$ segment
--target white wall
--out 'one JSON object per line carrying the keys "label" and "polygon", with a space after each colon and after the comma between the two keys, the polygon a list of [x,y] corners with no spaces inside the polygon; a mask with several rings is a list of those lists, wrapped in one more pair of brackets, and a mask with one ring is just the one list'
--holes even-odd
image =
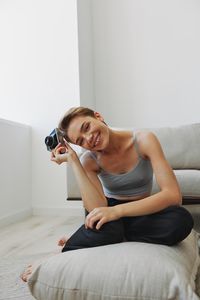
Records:
{"label": "white wall", "polygon": [[30,216],[32,212],[31,209],[31,132],[30,127],[18,123],[0,119],[0,134],[1,138],[0,157],[0,202],[1,206],[0,213],[0,225],[6,225],[11,222],[14,222],[24,217]]}
{"label": "white wall", "polygon": [[1,43],[0,52],[0,80],[1,84],[0,95],[0,117],[22,122],[31,125],[32,129],[32,203],[35,213],[48,211],[55,213],[64,207],[67,207],[72,204],[66,202],[67,193],[66,186],[66,170],[65,166],[58,166],[49,161],[50,155],[46,150],[44,143],[44,137],[56,126],[61,116],[69,107],[79,105],[79,81],[78,58],[77,15],[77,6],[76,1],[72,0],[37,0],[33,1],[21,0],[17,1],[11,0],[6,1],[0,1],[0,39]]}
{"label": "white wall", "polygon": [[93,28],[92,9],[91,4],[91,0],[77,0],[78,25],[78,34],[79,56],[79,66],[80,88],[80,105],[88,107],[95,109],[95,95],[94,91],[95,87],[94,76],[94,57]]}
{"label": "white wall", "polygon": [[[17,0],[0,1],[0,80],[1,84],[0,93],[0,117],[29,124],[32,128],[32,204],[35,212],[56,212],[63,208],[72,205],[69,201],[66,205],[65,199],[67,195],[66,185],[65,166],[58,166],[51,163],[44,145],[44,138],[56,125],[58,120],[65,110],[72,106],[79,105],[88,105],[102,112],[109,124],[113,126],[147,126],[174,125],[199,121],[200,71],[200,2],[196,0],[151,1],[143,0],[78,0],[79,36],[80,65],[78,60],[77,11],[77,3],[73,0],[37,0],[33,1]],[[79,91],[79,65],[80,67],[80,94]]]}
{"label": "white wall", "polygon": [[[104,115],[109,125],[126,127],[135,126],[142,127],[187,124],[185,123],[199,122],[200,98],[200,87],[199,83],[200,73],[200,2],[196,0],[171,0],[167,1],[153,0],[92,0],[90,4],[92,23],[92,37],[94,53],[93,65],[94,69],[94,90],[96,105],[96,109]],[[87,77],[87,71],[83,76]],[[84,36],[84,26],[82,33]]]}

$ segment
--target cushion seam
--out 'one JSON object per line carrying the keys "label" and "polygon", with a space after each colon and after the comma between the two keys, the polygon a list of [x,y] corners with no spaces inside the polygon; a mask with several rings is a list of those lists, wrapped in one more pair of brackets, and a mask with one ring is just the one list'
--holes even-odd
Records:
{"label": "cushion seam", "polygon": [[[84,293],[97,295],[97,296],[114,298],[118,297],[124,297],[119,300],[126,299],[138,299],[138,296],[130,295],[131,296],[123,295],[125,296],[119,295],[112,295],[100,293],[97,293],[93,291],[80,288],[81,289],[77,288],[66,288],[54,286],[51,286],[43,282],[42,281],[29,279],[28,282],[32,284],[32,283],[34,284],[35,282],[47,287],[51,289],[61,290],[68,291],[76,292],[77,291],[83,291]],[[140,298],[140,300],[168,300],[168,298],[157,298],[153,297],[139,296]]]}

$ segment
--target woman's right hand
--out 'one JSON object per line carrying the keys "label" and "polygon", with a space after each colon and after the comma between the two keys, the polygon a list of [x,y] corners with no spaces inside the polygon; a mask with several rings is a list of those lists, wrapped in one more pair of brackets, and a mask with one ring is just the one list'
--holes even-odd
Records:
{"label": "woman's right hand", "polygon": [[76,153],[70,146],[67,142],[68,141],[64,140],[65,145],[64,145],[60,143],[52,150],[51,155],[51,160],[59,165],[63,163],[64,162],[69,162],[69,163],[73,160],[77,158],[78,158]]}

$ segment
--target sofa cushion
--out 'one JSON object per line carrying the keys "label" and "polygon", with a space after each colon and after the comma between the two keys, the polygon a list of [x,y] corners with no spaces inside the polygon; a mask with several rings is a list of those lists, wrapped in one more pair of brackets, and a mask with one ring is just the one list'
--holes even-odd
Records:
{"label": "sofa cushion", "polygon": [[173,169],[200,169],[200,123],[196,124],[184,125],[176,127],[165,127],[150,129],[149,130],[154,132],[158,138],[161,144],[166,157]]}
{"label": "sofa cushion", "polygon": [[197,300],[199,299],[195,292],[195,278],[199,264],[198,245],[198,234],[193,230],[190,235],[178,245],[171,247],[167,246],[135,242],[126,242],[110,245],[71,251],[56,255],[48,259],[39,266],[34,272],[28,282],[29,289],[35,298],[39,300],[66,300],[70,299],[77,300],[128,300],[132,299],[139,300],[173,300],[177,299],[192,300]]}
{"label": "sofa cushion", "polygon": [[179,184],[182,194],[185,199],[191,199],[189,198],[196,199],[194,198],[200,199],[200,170],[174,170],[176,177],[179,183]]}
{"label": "sofa cushion", "polygon": [[[182,195],[184,199],[200,199],[200,170],[195,170],[191,169],[189,170],[183,169],[185,170],[174,170],[174,172],[175,174],[181,190]],[[154,194],[159,191],[159,188],[154,177],[153,181],[152,194]]]}

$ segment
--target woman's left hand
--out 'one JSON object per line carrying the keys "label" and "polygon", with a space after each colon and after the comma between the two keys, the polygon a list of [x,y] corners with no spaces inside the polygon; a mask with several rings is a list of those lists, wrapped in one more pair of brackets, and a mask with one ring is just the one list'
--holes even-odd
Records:
{"label": "woman's left hand", "polygon": [[117,220],[119,217],[116,211],[115,207],[98,207],[94,209],[87,215],[87,216],[85,220],[85,227],[88,228],[93,228],[94,223],[98,221],[98,222],[96,226],[97,231],[103,224],[108,222],[110,221]]}

